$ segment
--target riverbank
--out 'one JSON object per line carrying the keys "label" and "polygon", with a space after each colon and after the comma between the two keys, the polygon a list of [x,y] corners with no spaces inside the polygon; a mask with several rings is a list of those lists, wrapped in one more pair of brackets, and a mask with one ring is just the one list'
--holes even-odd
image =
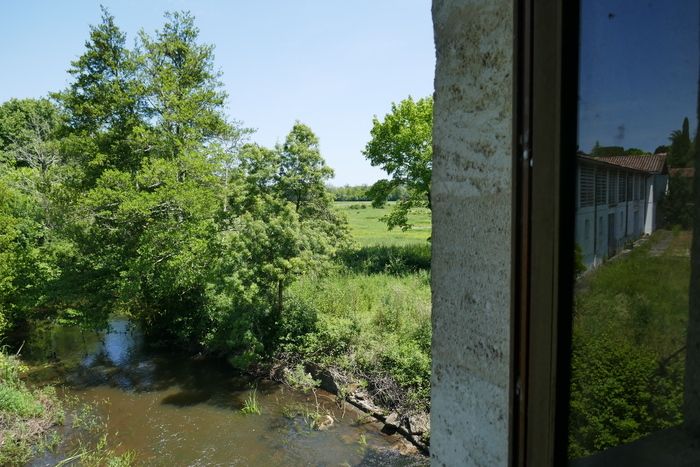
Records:
{"label": "riverbank", "polygon": [[51,428],[63,423],[65,416],[64,407],[57,397],[55,389],[50,386],[40,389],[30,389],[21,378],[25,374],[27,369],[20,361],[17,356],[0,353],[0,465],[24,465],[37,451],[51,448],[61,440],[51,434]]}
{"label": "riverbank", "polygon": [[334,393],[385,423],[385,431],[399,432],[422,450],[427,452],[430,435],[429,417],[431,364],[430,355],[431,334],[429,273],[404,271],[375,274],[357,273],[345,273],[322,278],[302,278],[289,289],[289,302],[294,305],[294,320],[305,332],[292,335],[281,345],[271,376],[278,377],[281,368],[301,364],[320,380],[323,388]]}
{"label": "riverbank", "polygon": [[55,386],[47,384],[34,386],[25,382],[24,378],[31,369],[22,363],[18,356],[0,352],[0,466],[24,466],[39,458],[51,459],[57,465],[70,462],[70,465],[93,466],[129,467],[135,464],[133,453],[125,452],[118,455],[108,446],[106,433],[103,432],[103,424],[91,405],[81,404],[59,395]]}

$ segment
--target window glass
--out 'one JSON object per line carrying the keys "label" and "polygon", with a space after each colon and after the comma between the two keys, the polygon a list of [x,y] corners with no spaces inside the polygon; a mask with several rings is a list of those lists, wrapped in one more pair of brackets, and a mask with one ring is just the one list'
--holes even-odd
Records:
{"label": "window glass", "polygon": [[[700,139],[698,131],[699,5],[697,0],[639,2],[635,0],[581,0],[579,123],[577,163],[579,174],[576,241],[583,263],[577,266],[573,315],[568,458],[600,460],[586,465],[609,465],[616,450],[651,445],[660,452],[688,441],[687,435],[700,432],[700,395],[700,355],[691,354],[700,338],[700,302],[700,269],[700,249],[692,249],[694,218],[698,198],[692,194],[696,167],[700,167]],[[590,222],[585,209],[591,209],[596,242],[586,241]],[[577,459],[572,465],[585,465]],[[594,186],[595,200],[590,198]]]}

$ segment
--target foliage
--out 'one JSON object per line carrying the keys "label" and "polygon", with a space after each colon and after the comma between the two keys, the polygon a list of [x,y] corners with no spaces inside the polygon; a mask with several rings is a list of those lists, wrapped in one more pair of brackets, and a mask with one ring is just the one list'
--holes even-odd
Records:
{"label": "foliage", "polygon": [[620,146],[601,146],[597,140],[590,154],[594,157],[602,157],[621,156],[625,155],[624,147]]}
{"label": "foliage", "polygon": [[408,217],[410,209],[416,207],[430,207],[430,187],[432,168],[432,135],[433,101],[431,96],[414,101],[410,96],[398,104],[392,103],[391,111],[381,120],[374,116],[371,132],[371,139],[367,144],[363,153],[373,166],[380,166],[391,179],[382,179],[373,185],[369,192],[375,206],[380,206],[385,203],[390,193],[400,186],[406,187],[407,197],[398,201],[391,213],[384,218],[389,228],[400,227],[405,230],[411,227]]}
{"label": "foliage", "polygon": [[202,44],[190,13],[166,13],[163,26],[152,35],[142,31],[131,49],[112,15],[104,8],[100,24],[91,27],[84,51],[71,65],[69,86],[53,95],[56,105],[46,100],[9,101],[0,107],[0,260],[0,330],[35,315],[65,317],[87,329],[104,327],[111,312],[125,313],[142,322],[145,330],[180,346],[224,354],[242,368],[272,352],[280,337],[286,288],[304,274],[321,275],[331,268],[337,252],[350,246],[345,216],[335,211],[326,184],[332,172],[321,156],[318,139],[310,128],[297,121],[282,145],[272,150],[244,142],[251,131],[225,118],[226,96],[214,63],[213,45]]}
{"label": "foliage", "polygon": [[320,385],[320,380],[315,380],[311,375],[305,371],[302,365],[297,365],[291,370],[285,367],[284,380],[291,388],[304,392],[315,391]]}
{"label": "foliage", "polygon": [[308,362],[343,373],[349,381],[366,382],[368,390],[377,402],[392,408],[400,407],[410,411],[426,409],[429,403],[431,326],[430,321],[430,289],[427,274],[413,274],[400,277],[389,275],[344,274],[320,279],[306,278],[290,286],[289,295],[299,308],[314,311],[313,321],[306,332],[296,337],[283,339],[281,348],[287,359]]}
{"label": "foliage", "polygon": [[11,99],[0,106],[0,164],[7,164],[11,166],[30,167],[45,172],[60,161],[60,157],[58,141],[62,118],[57,107],[46,99]]}
{"label": "foliage", "polygon": [[[617,261],[608,263],[582,278],[576,298],[573,337],[570,436],[570,457],[577,457],[593,453],[608,447],[632,441],[660,429],[680,423],[683,385],[683,349],[685,341],[690,266],[684,253],[689,244],[690,232],[657,231],[648,242]],[[671,243],[661,256],[650,256],[649,252],[652,245],[669,237]]]}
{"label": "foliage", "polygon": [[688,228],[692,225],[694,200],[693,193],[693,178],[672,175],[669,177],[668,194],[660,201],[659,208],[663,215],[663,219],[667,225],[679,225],[684,228]]}
{"label": "foliage", "polygon": [[421,244],[417,243],[404,245],[377,245],[346,249],[339,254],[339,261],[350,271],[354,273],[374,274],[383,273],[401,275],[424,271],[430,271],[431,259],[430,243]]}
{"label": "foliage", "polygon": [[641,149],[637,148],[627,148],[623,153],[627,156],[640,155],[644,155],[648,154],[648,153]]}
{"label": "foliage", "polygon": [[55,425],[63,421],[64,413],[53,388],[35,389],[29,389],[20,378],[26,369],[15,356],[10,356],[4,353],[0,353],[0,440],[0,465],[24,465],[30,458],[48,439],[48,430]]}
{"label": "foliage", "polygon": [[688,167],[692,166],[694,152],[690,134],[689,122],[687,116],[683,121],[681,130],[674,130],[669,138],[671,142],[668,157],[668,165],[674,167]]}
{"label": "foliage", "polygon": [[[335,201],[371,201],[371,197],[368,193],[371,187],[368,185],[359,185],[357,186],[345,185],[340,187],[328,186],[327,189],[333,195]],[[396,201],[407,198],[408,193],[404,186],[398,186],[388,194],[387,199],[389,201]]]}
{"label": "foliage", "polygon": [[297,212],[302,213],[308,210],[319,198],[323,198],[327,193],[325,184],[333,175],[333,170],[327,166],[320,154],[319,140],[309,127],[297,121],[281,146],[277,147],[280,157],[280,167],[278,179],[278,188],[282,193],[284,197],[293,203]]}
{"label": "foliage", "polygon": [[574,333],[571,385],[570,444],[570,457],[575,458],[595,453],[609,447],[628,443],[652,432],[679,424],[682,420],[680,411],[683,389],[683,362],[674,361],[666,368],[661,366],[658,357],[647,349],[626,340],[620,341],[616,336],[600,335],[593,340]]}

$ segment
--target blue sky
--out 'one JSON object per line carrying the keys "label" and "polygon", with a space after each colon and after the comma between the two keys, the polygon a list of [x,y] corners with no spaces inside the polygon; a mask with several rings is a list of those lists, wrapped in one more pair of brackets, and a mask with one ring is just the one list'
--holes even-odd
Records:
{"label": "blue sky", "polygon": [[[432,93],[435,60],[429,0],[278,1],[172,0],[72,0],[67,2],[27,0],[3,4],[0,10],[0,102],[13,97],[39,97],[67,86],[69,62],[82,53],[90,24],[98,23],[100,2],[109,8],[132,42],[139,28],[151,32],[161,26],[163,11],[189,9],[197,19],[202,41],[216,45],[216,64],[223,72],[223,81],[229,96],[228,115],[258,130],[252,139],[269,147],[282,140],[297,118],[310,125],[320,138],[322,154],[336,171],[335,184],[372,183],[384,174],[369,165],[360,152],[368,140],[372,115],[384,116],[392,103],[408,96],[422,97]],[[698,73],[698,0],[583,0],[580,105],[580,148],[588,152],[597,140],[603,145],[620,145],[652,151],[659,145],[667,143],[669,134],[688,116],[695,129]]]}
{"label": "blue sky", "polygon": [[579,148],[588,152],[597,140],[602,145],[616,145],[652,151],[659,145],[668,144],[668,137],[673,130],[680,129],[684,117],[689,117],[692,131],[696,129],[700,32],[700,2],[696,0],[582,0],[582,17],[579,126]]}
{"label": "blue sky", "polygon": [[201,41],[216,45],[216,64],[223,72],[223,81],[229,96],[228,115],[258,130],[252,140],[269,147],[283,140],[297,118],[308,125],[319,135],[323,155],[336,172],[335,184],[371,183],[383,177],[383,171],[370,166],[360,152],[368,140],[373,115],[384,116],[390,109],[390,104],[411,95],[421,97],[432,94],[435,57],[429,0],[265,1],[95,0],[47,1],[26,0],[2,4],[0,8],[0,102],[13,97],[39,97],[67,86],[69,62],[81,54],[89,32],[88,25],[100,22],[100,3],[109,8],[131,44],[139,28],[151,32],[162,26],[162,12],[169,10],[190,10],[201,32]]}

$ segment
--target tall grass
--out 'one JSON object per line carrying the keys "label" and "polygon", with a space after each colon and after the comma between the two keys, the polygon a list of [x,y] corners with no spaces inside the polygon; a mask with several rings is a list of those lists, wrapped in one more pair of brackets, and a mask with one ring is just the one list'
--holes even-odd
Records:
{"label": "tall grass", "polygon": [[431,260],[431,245],[427,242],[404,245],[373,245],[350,249],[340,252],[338,260],[351,272],[369,274],[385,273],[398,275],[430,270]]}
{"label": "tall grass", "polygon": [[289,291],[290,302],[299,310],[313,310],[308,316],[313,322],[309,332],[287,343],[286,350],[300,356],[306,361],[337,369],[354,378],[376,396],[379,402],[389,407],[403,407],[409,410],[426,409],[429,399],[431,326],[430,321],[430,291],[428,274],[424,272],[398,276],[387,274],[342,274],[325,278],[304,278],[293,285]]}
{"label": "tall grass", "polygon": [[[679,424],[682,420],[681,411],[684,369],[684,350],[688,312],[688,292],[690,273],[690,262],[686,254],[690,236],[689,232],[672,232],[659,231],[644,246],[637,248],[627,256],[607,263],[583,278],[577,287],[573,334],[570,434],[570,458],[581,457],[614,446],[631,442],[654,431]],[[650,254],[653,245],[663,238],[672,235],[671,245],[658,256]]]}
{"label": "tall grass", "polygon": [[33,389],[26,386],[21,377],[26,370],[17,357],[8,355],[0,352],[0,465],[22,465],[29,461],[34,452],[47,443],[48,430],[53,426],[63,421],[64,413],[53,388]]}
{"label": "tall grass", "polygon": [[247,397],[244,402],[244,406],[241,408],[241,413],[248,415],[261,415],[261,410],[257,398],[257,391],[255,388]]}

